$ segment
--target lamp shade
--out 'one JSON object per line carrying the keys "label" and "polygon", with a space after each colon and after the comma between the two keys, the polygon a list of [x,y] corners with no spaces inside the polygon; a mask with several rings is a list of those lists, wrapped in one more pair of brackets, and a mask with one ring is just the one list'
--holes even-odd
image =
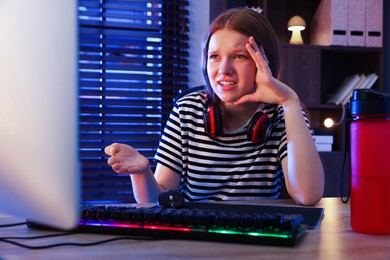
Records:
{"label": "lamp shade", "polygon": [[288,30],[292,31],[297,30],[302,31],[300,30],[304,30],[306,26],[306,22],[304,20],[301,16],[296,15],[289,19],[287,26]]}

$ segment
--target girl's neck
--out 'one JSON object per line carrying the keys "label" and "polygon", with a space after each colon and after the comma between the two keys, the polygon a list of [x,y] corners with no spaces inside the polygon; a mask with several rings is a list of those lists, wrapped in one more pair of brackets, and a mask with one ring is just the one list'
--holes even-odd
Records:
{"label": "girl's neck", "polygon": [[223,126],[226,130],[231,131],[233,131],[245,125],[257,110],[259,106],[259,103],[248,103],[240,105],[235,105],[232,103],[222,103],[221,105],[222,117]]}

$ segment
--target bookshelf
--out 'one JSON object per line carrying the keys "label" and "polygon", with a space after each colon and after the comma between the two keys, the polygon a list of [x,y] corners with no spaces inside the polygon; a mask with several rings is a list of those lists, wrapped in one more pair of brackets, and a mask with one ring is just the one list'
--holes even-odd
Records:
{"label": "bookshelf", "polygon": [[[214,19],[217,15],[226,9],[245,6],[258,6],[262,8],[264,14],[272,24],[279,38],[281,45],[282,72],[281,80],[295,90],[307,109],[310,122],[313,128],[323,128],[323,122],[325,118],[330,117],[336,121],[341,118],[342,112],[341,106],[326,103],[329,97],[337,88],[346,77],[355,74],[365,74],[374,73],[379,76],[372,88],[377,90],[384,91],[384,55],[383,48],[377,47],[333,46],[310,45],[310,31],[311,21],[321,0],[210,0],[210,19]],[[332,129],[334,137],[333,152],[319,152],[325,169],[327,187],[325,191],[325,197],[334,196],[340,196],[341,172],[344,156],[344,152],[349,145],[345,143],[349,138],[346,133],[346,125],[342,123]],[[287,22],[293,15],[300,15],[305,19],[307,27],[302,33],[304,45],[293,45],[288,43],[291,33],[287,28]],[[348,181],[349,166],[347,161],[344,177],[342,184],[347,185]],[[342,196],[347,195],[347,187],[345,187]]]}

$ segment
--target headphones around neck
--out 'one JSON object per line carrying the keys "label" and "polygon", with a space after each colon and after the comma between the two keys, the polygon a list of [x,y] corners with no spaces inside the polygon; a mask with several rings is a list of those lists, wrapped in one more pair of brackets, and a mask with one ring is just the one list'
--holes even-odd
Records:
{"label": "headphones around neck", "polygon": [[[266,142],[271,135],[277,115],[276,110],[271,117],[264,113],[257,111],[253,116],[250,121],[248,125],[247,134],[247,140],[251,141],[255,144],[262,144]],[[210,136],[213,137],[221,136],[223,132],[222,115],[220,109],[218,105],[214,105],[207,102],[207,106],[204,115],[204,125],[206,133]]]}

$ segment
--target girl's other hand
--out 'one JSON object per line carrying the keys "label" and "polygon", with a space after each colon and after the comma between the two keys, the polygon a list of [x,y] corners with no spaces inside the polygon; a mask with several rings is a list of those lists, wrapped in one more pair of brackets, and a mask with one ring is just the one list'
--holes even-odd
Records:
{"label": "girl's other hand", "polygon": [[117,143],[114,143],[104,148],[105,153],[110,156],[107,162],[112,168],[115,172],[119,173],[136,174],[145,173],[149,168],[149,160],[138,152],[138,151],[129,145]]}

